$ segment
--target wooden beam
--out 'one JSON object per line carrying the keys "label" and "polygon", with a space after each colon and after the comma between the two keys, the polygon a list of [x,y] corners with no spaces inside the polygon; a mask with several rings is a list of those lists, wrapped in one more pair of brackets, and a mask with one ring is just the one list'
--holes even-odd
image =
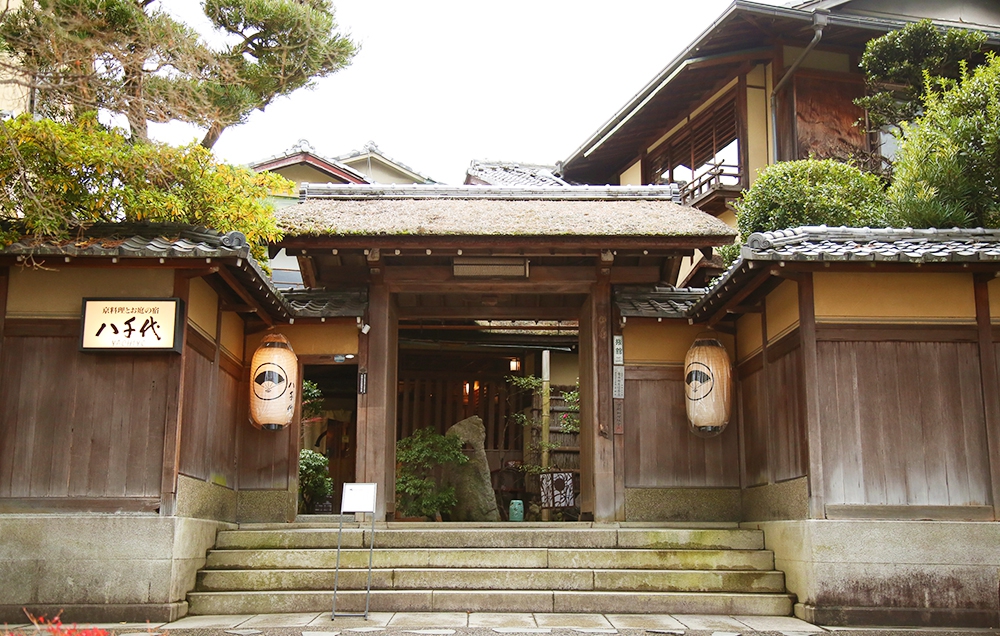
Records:
{"label": "wooden beam", "polygon": [[226,283],[246,304],[251,306],[262,321],[269,326],[273,326],[275,322],[266,309],[257,299],[252,296],[227,268],[223,268],[217,273]]}
{"label": "wooden beam", "polygon": [[486,306],[474,307],[399,307],[399,319],[452,319],[461,318],[483,320],[575,320],[579,317],[580,307],[490,307]]}
{"label": "wooden beam", "polygon": [[619,266],[611,268],[611,275],[610,282],[613,284],[633,284],[656,283],[660,282],[661,278],[661,267],[657,266],[650,266],[628,267]]}
{"label": "wooden beam", "polygon": [[991,491],[994,516],[1000,516],[1000,380],[998,376],[996,360],[996,346],[994,342],[988,282],[994,278],[990,275],[976,275],[974,279],[974,288],[977,322],[982,395],[984,404],[984,414],[990,470]]}
{"label": "wooden beam", "polygon": [[[208,263],[218,263],[223,259],[207,257],[203,258],[193,257],[167,258],[148,257],[72,256],[67,257],[47,255],[34,257],[33,262],[39,265],[44,265],[64,267],[101,268],[153,269],[169,269],[173,270],[206,269]],[[1,256],[0,261],[0,267],[26,266],[27,261],[13,256]]]}
{"label": "wooden beam", "polygon": [[[175,395],[176,399],[168,400],[164,431],[163,458],[161,477],[159,515],[164,516],[173,516],[176,511],[177,482],[179,473],[184,395],[185,363],[188,354],[186,343],[181,343],[181,354],[173,357],[167,379],[167,395]],[[190,279],[175,271],[173,296],[182,299],[184,310],[179,319],[187,324]],[[187,328],[180,331],[186,335]]]}
{"label": "wooden beam", "polygon": [[596,278],[593,269],[588,267],[530,267],[530,277],[505,279],[454,277],[450,266],[419,266],[415,267],[381,267],[385,282],[391,292],[438,293],[445,291],[452,293],[468,292],[489,293],[588,293]]}
{"label": "wooden beam", "polygon": [[0,267],[0,361],[2,361],[3,345],[3,339],[6,334],[5,318],[6,314],[9,280],[9,270],[5,267]]}
{"label": "wooden beam", "polygon": [[333,249],[360,249],[380,248],[383,254],[392,254],[395,249],[414,249],[451,250],[453,254],[459,249],[465,250],[482,249],[505,250],[509,253],[521,250],[556,250],[560,256],[572,250],[585,250],[597,257],[602,249],[639,249],[656,250],[695,249],[711,245],[722,245],[732,243],[733,237],[729,235],[675,236],[614,235],[594,236],[445,236],[411,235],[385,236],[344,235],[340,236],[296,236],[283,238],[278,245],[287,249],[321,250],[328,253]]}
{"label": "wooden beam", "polygon": [[760,272],[748,281],[719,308],[710,316],[707,325],[712,327],[734,310],[738,306],[772,276],[772,274],[769,268]]}
{"label": "wooden beam", "polygon": [[803,357],[803,377],[809,469],[809,518],[820,519],[825,517],[825,482],[823,472],[822,437],[822,427],[820,407],[819,365],[816,332],[813,280],[811,274],[798,281],[798,299],[800,318],[799,330]]}

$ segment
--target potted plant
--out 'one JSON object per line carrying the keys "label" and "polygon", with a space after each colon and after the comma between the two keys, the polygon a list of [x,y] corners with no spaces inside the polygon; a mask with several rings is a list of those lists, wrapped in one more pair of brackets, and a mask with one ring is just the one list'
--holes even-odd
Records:
{"label": "potted plant", "polygon": [[457,503],[454,487],[440,485],[440,467],[450,464],[462,465],[469,460],[463,452],[461,439],[454,435],[441,436],[431,428],[423,428],[415,431],[411,436],[398,441],[396,447],[397,471],[396,485],[397,499],[397,512],[404,517],[429,517],[440,521],[442,514],[447,514]]}

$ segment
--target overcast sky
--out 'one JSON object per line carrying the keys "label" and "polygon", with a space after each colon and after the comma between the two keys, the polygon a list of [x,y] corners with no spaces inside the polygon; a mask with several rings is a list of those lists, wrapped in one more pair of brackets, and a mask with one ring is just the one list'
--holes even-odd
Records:
{"label": "overcast sky", "polygon": [[[729,4],[728,0],[575,0],[461,0],[334,0],[339,26],[362,47],[351,66],[252,115],[248,124],[226,129],[214,150],[220,159],[241,165],[281,153],[303,138],[310,142],[318,154],[331,157],[357,150],[373,140],[384,154],[442,183],[461,184],[471,159],[503,160],[550,164],[565,159],[706,28]],[[156,138],[172,143],[186,143],[202,135],[192,127],[175,124],[150,128]],[[197,0],[170,0],[168,10],[191,23],[200,15]],[[770,4],[784,4],[784,0],[765,0]]]}

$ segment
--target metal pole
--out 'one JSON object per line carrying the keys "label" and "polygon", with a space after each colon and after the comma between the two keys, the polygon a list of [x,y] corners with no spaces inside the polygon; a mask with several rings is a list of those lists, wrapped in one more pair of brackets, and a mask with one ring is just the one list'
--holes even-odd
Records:
{"label": "metal pole", "polygon": [[[549,442],[550,444],[550,381],[551,377],[550,368],[550,350],[542,350],[542,399],[541,462],[542,472],[548,472],[550,461]],[[550,520],[550,510],[543,507],[541,513],[543,522]]]}
{"label": "metal pole", "polygon": [[369,611],[370,601],[370,596],[372,576],[374,540],[375,528],[375,515],[373,511],[372,516],[372,528],[370,542],[370,552],[369,559],[368,578],[366,596],[366,603],[364,617],[367,621]]}
{"label": "metal pole", "polygon": [[335,620],[336,616],[336,603],[338,587],[340,562],[341,548],[343,525],[343,512],[340,513],[339,518],[338,540],[335,573],[333,603],[331,615],[331,620]]}

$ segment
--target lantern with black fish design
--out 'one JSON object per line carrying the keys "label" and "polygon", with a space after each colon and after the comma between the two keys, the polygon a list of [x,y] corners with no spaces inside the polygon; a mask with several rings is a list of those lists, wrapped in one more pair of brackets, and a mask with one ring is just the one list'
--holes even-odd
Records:
{"label": "lantern with black fish design", "polygon": [[264,336],[259,347],[254,353],[251,364],[250,417],[251,424],[257,428],[267,430],[280,430],[291,424],[294,416],[298,375],[298,363],[297,358],[287,338],[280,334],[269,334]]}
{"label": "lantern with black fish design", "polygon": [[687,417],[691,432],[700,437],[710,437],[721,434],[729,422],[731,411],[732,387],[732,375],[730,358],[723,344],[709,334],[699,334],[686,354],[684,366],[685,400]]}

